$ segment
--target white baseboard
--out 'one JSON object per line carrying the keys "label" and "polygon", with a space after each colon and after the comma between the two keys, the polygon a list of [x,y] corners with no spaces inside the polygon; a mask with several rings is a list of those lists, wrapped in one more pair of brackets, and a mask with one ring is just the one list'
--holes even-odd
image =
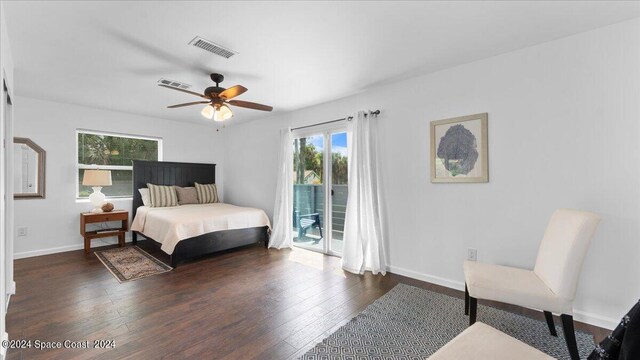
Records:
{"label": "white baseboard", "polygon": [[20,259],[39,256],[57,253],[83,249],[83,244],[73,244],[75,245],[70,245],[59,247],[43,249],[31,251],[21,252],[14,253],[14,259]]}
{"label": "white baseboard", "polygon": [[[574,310],[574,319],[581,322],[600,327],[607,329],[612,330],[620,323],[620,319],[616,319],[608,317],[579,310]],[[620,317],[622,318],[623,313]]]}
{"label": "white baseboard", "polygon": [[[457,290],[464,291],[464,282],[457,281],[414,271],[395,266],[389,266],[389,271],[392,273],[431,283],[434,284],[439,285]],[[619,324],[619,319],[612,318],[579,310],[574,310],[574,320],[611,330],[612,330]]]}
{"label": "white baseboard", "polygon": [[[71,251],[83,249],[85,244],[81,243],[59,247],[30,251],[14,253],[14,259],[20,259],[39,256]],[[101,239],[100,241],[92,241],[91,247],[97,247],[117,244],[117,241],[110,242]],[[125,242],[131,242],[131,238],[125,238]]]}
{"label": "white baseboard", "polygon": [[405,276],[419,280],[450,288],[457,290],[464,291],[464,282],[457,281],[444,278],[432,275],[421,273],[415,271],[402,268],[394,266],[389,266],[389,271],[395,274]]}

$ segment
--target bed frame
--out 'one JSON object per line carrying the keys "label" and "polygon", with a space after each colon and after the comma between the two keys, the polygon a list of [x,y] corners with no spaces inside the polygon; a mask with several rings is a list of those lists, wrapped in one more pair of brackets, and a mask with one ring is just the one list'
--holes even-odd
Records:
{"label": "bed frame", "polygon": [[[159,185],[175,185],[183,187],[194,186],[195,182],[206,184],[215,183],[215,164],[168,162],[146,161],[133,160],[133,205],[132,212],[134,219],[137,212],[138,207],[143,206],[142,199],[138,189],[147,187],[147,183]],[[182,240],[176,246],[174,251],[170,256],[170,265],[175,268],[179,262],[196,257],[234,248],[263,242],[266,248],[269,239],[268,226],[233,230],[218,231]],[[133,231],[131,240],[136,244],[138,232]],[[140,233],[144,238],[158,242]]]}

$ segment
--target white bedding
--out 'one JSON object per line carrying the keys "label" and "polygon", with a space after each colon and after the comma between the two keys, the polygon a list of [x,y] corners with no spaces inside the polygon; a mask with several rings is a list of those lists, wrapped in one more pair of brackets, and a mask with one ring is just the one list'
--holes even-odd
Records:
{"label": "white bedding", "polygon": [[260,209],[236,206],[223,203],[215,203],[211,204],[193,204],[170,207],[155,208],[144,206],[139,207],[130,230],[139,232],[161,243],[161,249],[168,254],[172,254],[177,243],[182,240],[212,232],[218,231],[257,227],[270,226],[270,222],[265,212]]}

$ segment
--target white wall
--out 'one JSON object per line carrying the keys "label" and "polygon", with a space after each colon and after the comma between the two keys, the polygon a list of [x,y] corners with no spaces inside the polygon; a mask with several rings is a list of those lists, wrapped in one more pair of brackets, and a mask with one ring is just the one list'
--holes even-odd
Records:
{"label": "white wall", "polygon": [[[0,147],[0,340],[8,339],[8,335],[5,331],[5,316],[9,298],[15,291],[15,284],[13,280],[13,212],[7,210],[12,209],[13,200],[12,179],[8,170],[11,166],[13,158],[12,147],[8,146],[6,148]],[[13,77],[14,69],[11,48],[8,35],[4,10],[4,6],[0,1],[0,86],[2,86],[2,81],[6,81],[8,92],[11,96],[14,84]],[[3,98],[0,103],[0,140],[8,144],[13,137],[13,130],[11,108],[7,107]],[[0,359],[4,357],[6,350],[3,346],[0,350]],[[0,92],[4,95],[4,91],[0,87]]]}
{"label": "white wall", "polygon": [[[18,97],[15,112],[15,136],[30,138],[46,151],[46,198],[21,200],[15,201],[15,227],[28,227],[28,236],[15,238],[15,257],[17,258],[82,248],[83,242],[79,232],[79,213],[90,210],[93,206],[86,200],[76,201],[77,172],[76,167],[76,129],[83,129],[159,137],[163,139],[163,161],[170,161],[218,163],[216,171],[217,182],[221,183],[223,174],[221,140],[213,125],[200,125],[134,115],[54,102]],[[116,208],[131,210],[132,203],[130,199],[110,199]],[[92,246],[106,245],[98,240],[94,240]],[[220,187],[221,197],[225,189]],[[105,240],[115,242],[114,238]]]}
{"label": "white wall", "polygon": [[0,60],[9,88],[12,89],[14,88],[14,79],[13,77],[14,67],[10,43],[9,39],[9,35],[6,26],[6,22],[4,9],[4,5],[0,4]]}
{"label": "white wall", "polygon": [[[561,207],[589,210],[601,214],[603,219],[585,262],[575,305],[577,319],[611,328],[640,295],[640,220],[640,152],[637,148],[640,135],[640,20],[636,19],[435,73],[379,87],[345,99],[228,128],[226,132],[225,181],[226,202],[263,207],[271,214],[273,210],[279,128],[304,125],[343,117],[359,109],[379,109],[383,112],[378,118],[387,248],[392,271],[461,289],[463,285],[462,263],[468,248],[477,248],[480,261],[533,268],[538,245],[551,213]],[[429,121],[481,112],[489,113],[489,160],[490,182],[486,184],[431,184],[429,170]]]}

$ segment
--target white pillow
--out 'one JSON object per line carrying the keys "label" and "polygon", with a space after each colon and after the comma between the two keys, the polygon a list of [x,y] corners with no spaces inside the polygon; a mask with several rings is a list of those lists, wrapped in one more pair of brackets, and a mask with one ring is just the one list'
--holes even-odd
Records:
{"label": "white pillow", "polygon": [[145,206],[151,206],[151,202],[150,198],[149,189],[147,188],[140,188],[138,190],[141,195],[143,204]]}

